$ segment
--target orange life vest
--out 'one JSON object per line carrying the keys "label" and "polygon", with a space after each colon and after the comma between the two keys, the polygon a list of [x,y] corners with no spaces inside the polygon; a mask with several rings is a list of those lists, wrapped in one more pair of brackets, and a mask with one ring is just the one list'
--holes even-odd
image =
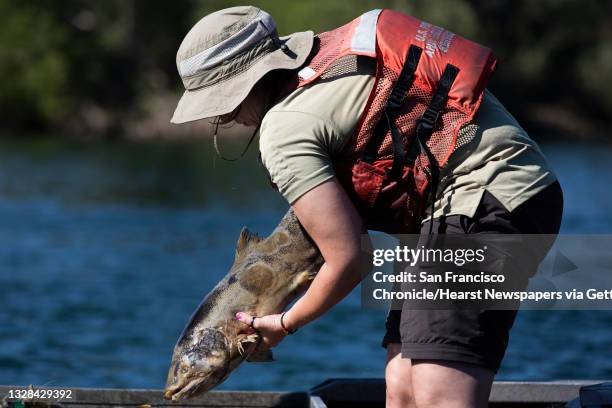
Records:
{"label": "orange life vest", "polygon": [[335,167],[336,175],[360,212],[368,228],[393,233],[418,233],[428,195],[435,195],[439,167],[445,166],[456,146],[459,129],[473,118],[480,104],[484,89],[495,68],[496,60],[489,49],[436,26],[407,15],[389,10],[371,10],[344,26],[317,35],[311,60],[298,73],[298,88],[313,83],[334,63],[348,55],[358,55],[376,58],[376,76],[373,88],[352,138]]}

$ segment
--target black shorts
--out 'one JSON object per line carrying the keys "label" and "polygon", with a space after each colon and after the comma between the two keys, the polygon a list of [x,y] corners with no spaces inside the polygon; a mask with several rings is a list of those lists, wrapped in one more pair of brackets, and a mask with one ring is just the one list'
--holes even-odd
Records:
{"label": "black shorts", "polygon": [[[383,341],[384,348],[390,343],[401,343],[402,357],[417,360],[442,360],[468,363],[486,367],[497,373],[507,347],[510,329],[513,325],[517,312],[513,310],[412,310],[406,307],[401,310],[391,310],[387,316],[386,331]],[[559,183],[555,182],[510,212],[491,193],[485,192],[473,218],[462,215],[456,215],[434,219],[433,233],[463,233],[467,234],[484,232],[534,234],[558,234],[563,208],[563,195]],[[430,223],[423,223],[421,234],[429,233]]]}

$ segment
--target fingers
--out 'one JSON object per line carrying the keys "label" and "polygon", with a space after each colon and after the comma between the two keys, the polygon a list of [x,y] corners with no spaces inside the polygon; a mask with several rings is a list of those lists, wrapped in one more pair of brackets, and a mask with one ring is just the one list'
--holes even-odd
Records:
{"label": "fingers", "polygon": [[241,329],[241,333],[251,334],[256,332],[256,329],[252,323],[254,324],[258,323],[256,318],[254,322],[253,320],[253,316],[250,315],[244,312],[237,312],[235,316],[237,320],[245,324],[246,326],[242,331]]}
{"label": "fingers", "polygon": [[257,329],[260,326],[257,326],[259,322],[258,321],[259,319],[247,313],[243,312],[237,312],[235,316],[237,320],[247,325],[241,332],[247,334],[257,333],[261,336],[260,341],[256,344],[254,344],[250,352],[258,351],[268,349],[270,346],[267,338],[259,333]]}
{"label": "fingers", "polygon": [[257,347],[257,350],[265,350],[275,346],[283,339],[285,335],[280,324],[280,314],[255,317],[245,312],[237,312],[235,318],[244,324],[244,329],[239,332],[244,333],[257,333],[261,339]]}
{"label": "fingers", "polygon": [[255,323],[256,317],[244,312],[239,312],[235,314],[237,319],[238,320],[244,323],[253,328],[255,328]]}
{"label": "fingers", "polygon": [[253,316],[245,312],[236,312],[236,319],[240,321],[250,327],[257,330],[276,330],[277,328],[275,324],[273,319],[275,315],[265,316],[259,317]]}

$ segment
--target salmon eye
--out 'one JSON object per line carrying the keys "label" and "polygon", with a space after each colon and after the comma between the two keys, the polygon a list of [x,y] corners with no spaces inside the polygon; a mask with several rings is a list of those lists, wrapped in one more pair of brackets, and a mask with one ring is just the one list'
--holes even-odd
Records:
{"label": "salmon eye", "polygon": [[188,369],[188,368],[184,366],[180,369],[180,373],[183,374],[187,374],[189,370]]}

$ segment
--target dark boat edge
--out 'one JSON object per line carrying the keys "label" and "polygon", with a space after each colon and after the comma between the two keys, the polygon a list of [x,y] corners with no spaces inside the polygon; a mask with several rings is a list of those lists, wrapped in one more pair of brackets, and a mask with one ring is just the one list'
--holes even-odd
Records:
{"label": "dark boat edge", "polygon": [[[345,379],[339,378],[327,380],[307,391],[286,392],[264,391],[213,391],[195,399],[176,403],[162,399],[162,390],[132,389],[110,389],[32,386],[32,390],[72,390],[71,398],[65,398],[60,400],[37,398],[21,400],[24,404],[15,404],[18,400],[9,398],[9,390],[27,390],[31,386],[0,386],[0,400],[5,407],[22,406],[81,408],[124,407],[146,408],[161,407],[191,408],[220,407],[261,407],[293,408],[306,407],[312,408],[361,407],[384,407],[385,385],[383,379]],[[490,399],[490,407],[563,407],[569,401],[578,397],[581,387],[597,384],[604,381],[560,381],[538,382],[516,381],[496,381],[493,386]]]}

